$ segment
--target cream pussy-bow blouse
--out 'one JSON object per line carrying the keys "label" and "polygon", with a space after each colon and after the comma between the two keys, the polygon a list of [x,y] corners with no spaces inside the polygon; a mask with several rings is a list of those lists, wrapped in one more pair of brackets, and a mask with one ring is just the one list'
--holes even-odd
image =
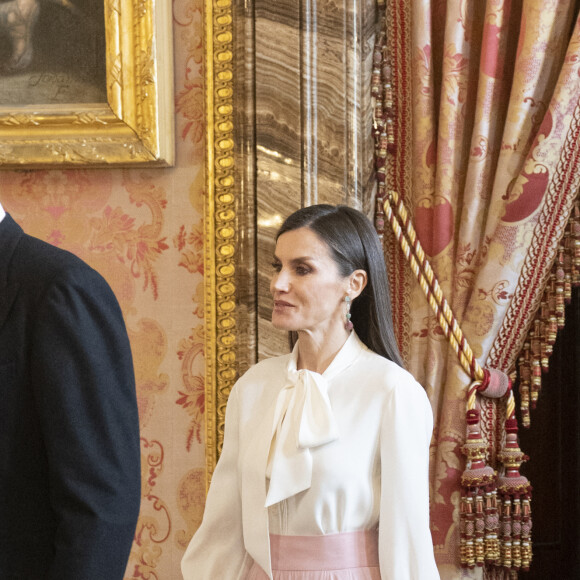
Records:
{"label": "cream pussy-bow blouse", "polygon": [[407,371],[368,349],[353,331],[335,358],[323,374],[297,369],[297,346],[291,354],[262,361],[250,369],[235,385],[228,400],[223,451],[216,467],[207,498],[203,522],[189,544],[182,562],[184,580],[242,580],[254,559],[272,577],[268,534],[299,535],[319,535],[378,528],[381,578],[385,580],[433,580],[439,578],[434,559],[429,523],[428,461],[433,421],[431,408],[424,390]]}

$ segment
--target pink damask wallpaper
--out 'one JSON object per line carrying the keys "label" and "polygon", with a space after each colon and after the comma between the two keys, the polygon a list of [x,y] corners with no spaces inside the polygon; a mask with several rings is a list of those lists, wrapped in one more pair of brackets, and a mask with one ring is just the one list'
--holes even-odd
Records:
{"label": "pink damask wallpaper", "polygon": [[75,253],[104,275],[113,289],[122,307],[132,346],[136,372],[142,443],[142,509],[125,579],[170,580],[180,577],[179,564],[186,544],[201,520],[205,495],[203,424],[204,361],[203,354],[203,229],[204,177],[203,51],[203,0],[173,0],[175,83],[176,166],[169,169],[51,170],[0,172],[0,197],[6,210],[29,233]]}

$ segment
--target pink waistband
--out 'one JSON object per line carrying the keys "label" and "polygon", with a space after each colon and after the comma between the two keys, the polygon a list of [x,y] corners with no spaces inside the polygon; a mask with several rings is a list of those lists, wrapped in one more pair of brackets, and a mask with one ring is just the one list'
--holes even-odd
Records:
{"label": "pink waistband", "polygon": [[378,532],[374,530],[367,530],[316,536],[294,536],[270,535],[270,542],[272,566],[273,570],[335,570],[365,567],[379,567],[378,544]]}

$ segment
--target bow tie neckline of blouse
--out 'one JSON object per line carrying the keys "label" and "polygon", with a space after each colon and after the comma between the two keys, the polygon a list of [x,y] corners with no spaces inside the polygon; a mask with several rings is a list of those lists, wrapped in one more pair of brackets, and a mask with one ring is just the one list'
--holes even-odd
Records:
{"label": "bow tie neckline of blouse", "polygon": [[339,438],[338,426],[333,413],[328,393],[329,383],[332,378],[352,364],[364,345],[353,332],[323,374],[304,369],[297,370],[297,344],[288,363],[286,384],[277,396],[266,475],[269,481],[265,507],[273,505],[311,487],[313,461],[311,449],[331,442]]}

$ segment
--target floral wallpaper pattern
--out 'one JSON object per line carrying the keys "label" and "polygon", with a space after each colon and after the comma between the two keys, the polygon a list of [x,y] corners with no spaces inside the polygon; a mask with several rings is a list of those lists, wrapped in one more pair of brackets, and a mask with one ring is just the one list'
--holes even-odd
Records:
{"label": "floral wallpaper pattern", "polygon": [[172,580],[180,577],[179,565],[184,549],[201,520],[205,496],[205,454],[203,438],[204,389],[203,316],[203,215],[204,193],[203,30],[203,0],[173,0],[173,14],[175,77],[176,167],[164,169],[34,170],[0,172],[0,198],[4,207],[27,232],[76,254],[104,275],[114,291],[123,310],[134,358],[141,429],[142,507],[125,579]]}

